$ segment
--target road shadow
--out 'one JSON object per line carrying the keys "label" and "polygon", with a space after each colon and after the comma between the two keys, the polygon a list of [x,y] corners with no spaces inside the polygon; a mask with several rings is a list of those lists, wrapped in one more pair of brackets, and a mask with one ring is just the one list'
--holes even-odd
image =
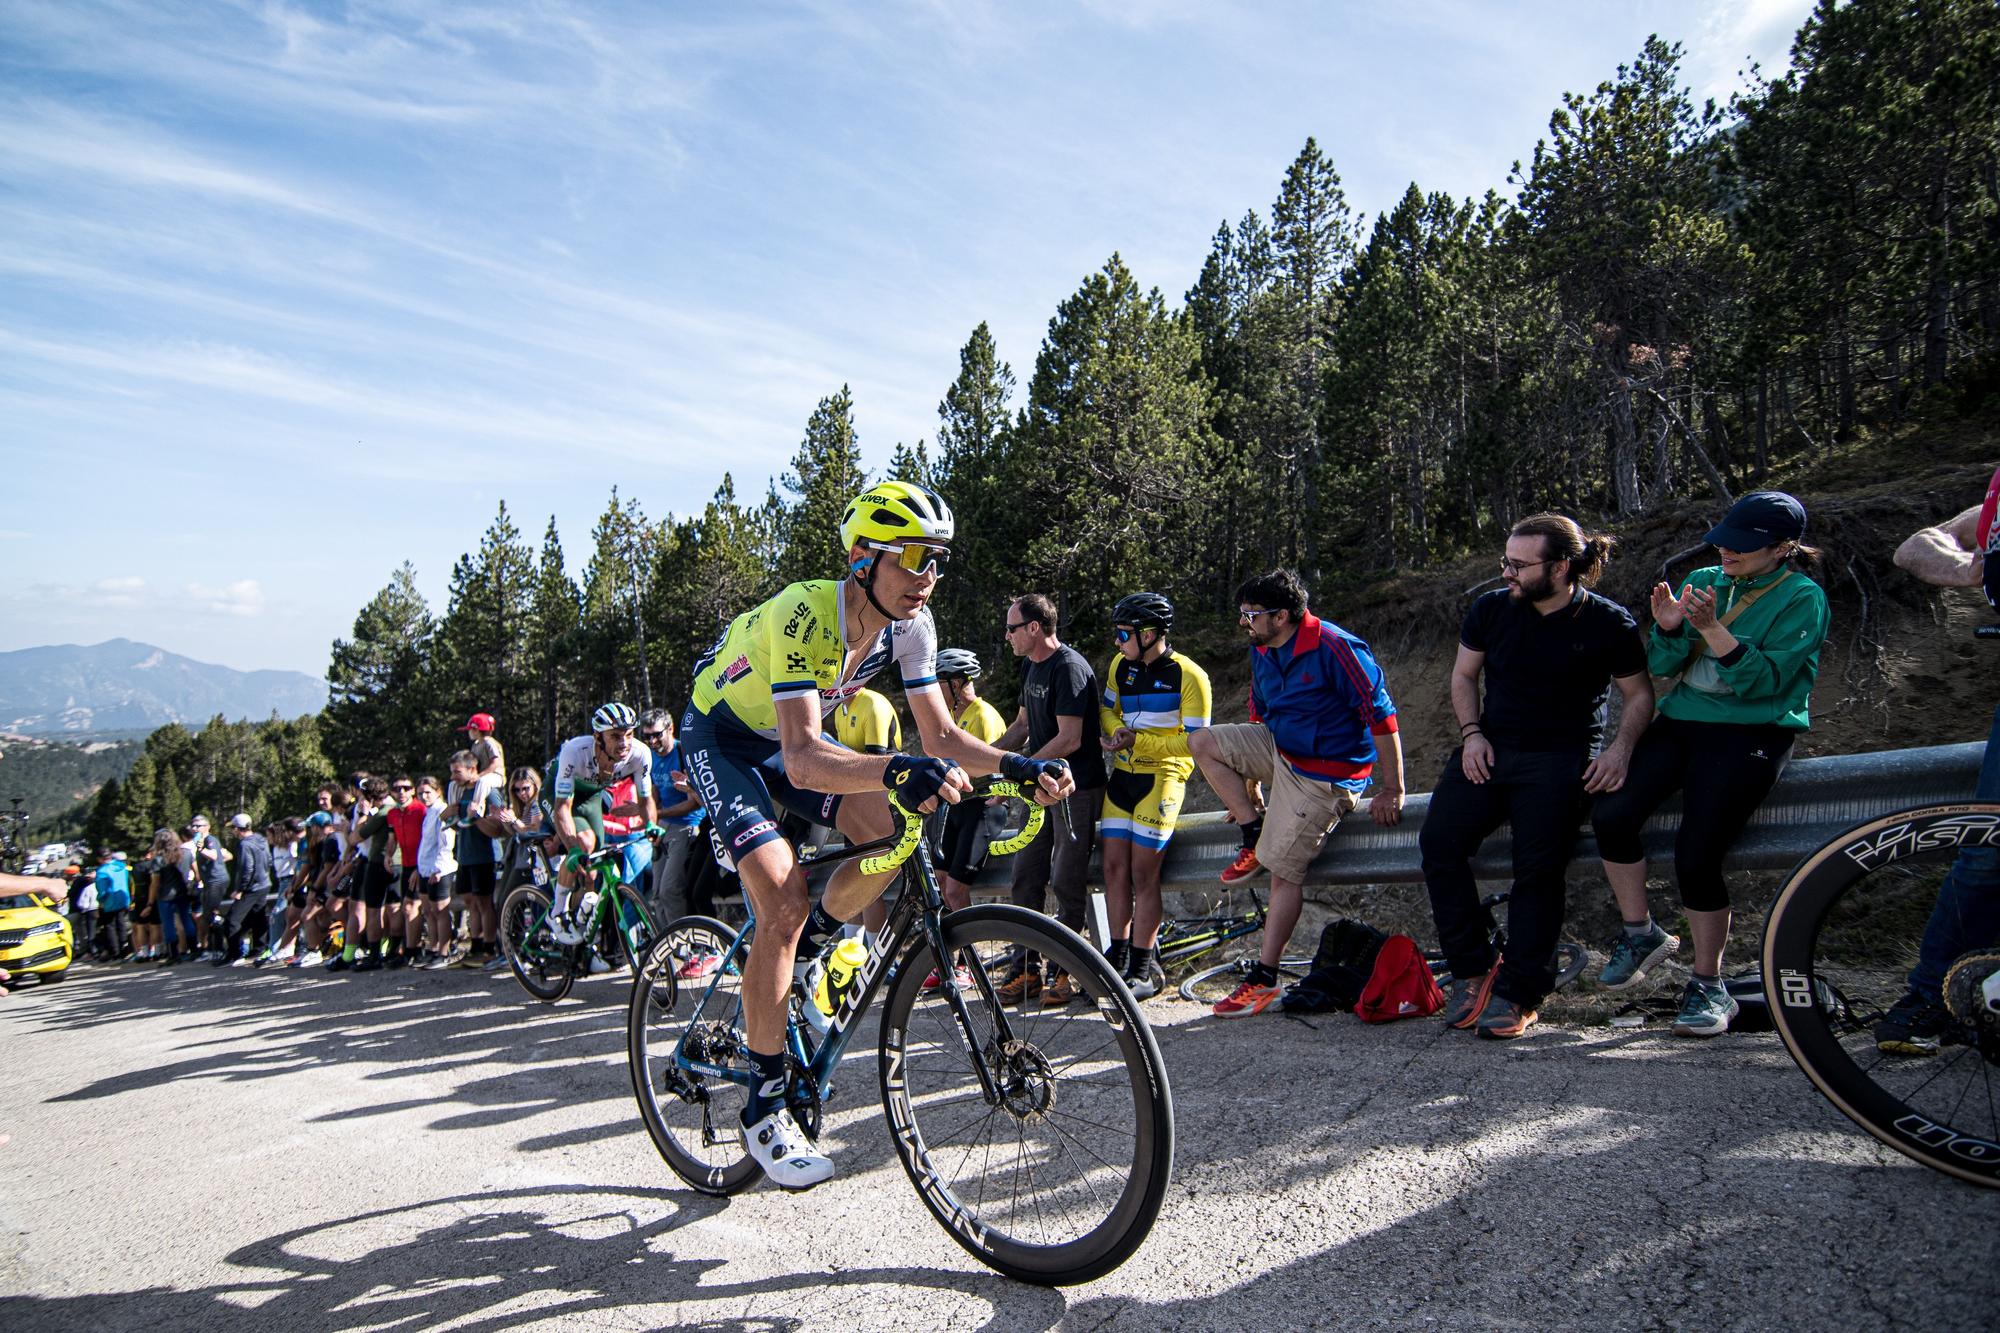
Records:
{"label": "road shadow", "polygon": [[[681,1192],[598,1186],[495,1191],[366,1212],[333,1222],[285,1231],[234,1249],[223,1260],[241,1276],[185,1290],[168,1289],[0,1299],[0,1325],[12,1330],[227,1330],[428,1328],[446,1323],[466,1333],[494,1333],[532,1325],[782,1333],[837,1316],[859,1288],[893,1286],[920,1308],[926,1291],[948,1291],[983,1301],[991,1311],[984,1323],[958,1325],[968,1330],[1048,1329],[1060,1322],[1067,1306],[1062,1295],[987,1274],[886,1267],[825,1271],[802,1252],[796,1275],[732,1284],[719,1261],[678,1258],[675,1231],[713,1213],[723,1201]],[[741,1313],[759,1307],[787,1311],[765,1315]]]}

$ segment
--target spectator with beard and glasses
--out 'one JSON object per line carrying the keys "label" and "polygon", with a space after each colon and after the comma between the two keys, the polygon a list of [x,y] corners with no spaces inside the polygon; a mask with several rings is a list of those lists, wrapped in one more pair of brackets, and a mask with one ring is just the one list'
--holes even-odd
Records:
{"label": "spectator with beard and glasses", "polygon": [[[1554,983],[1554,957],[1566,909],[1566,871],[1588,795],[1622,787],[1633,748],[1652,717],[1653,695],[1637,621],[1621,606],[1591,591],[1614,545],[1609,536],[1588,535],[1569,517],[1545,512],[1523,519],[1511,531],[1500,566],[1507,587],[1478,597],[1463,622],[1450,689],[1461,741],[1438,778],[1419,842],[1438,937],[1455,980],[1444,1015],[1447,1026],[1498,1040],[1519,1037],[1536,1021],[1538,1007]],[[1506,955],[1496,956],[1470,863],[1482,843],[1503,821],[1510,826],[1514,878],[1508,906]],[[1616,735],[1604,741],[1609,686],[1615,680],[1625,703]]]}

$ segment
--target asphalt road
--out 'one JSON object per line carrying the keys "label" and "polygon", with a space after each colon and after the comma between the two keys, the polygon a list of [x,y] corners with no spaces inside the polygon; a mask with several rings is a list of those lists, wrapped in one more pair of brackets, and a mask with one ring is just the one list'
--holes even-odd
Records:
{"label": "asphalt road", "polygon": [[2000,1319],[2000,1194],[1956,1183],[1879,1148],[1820,1100],[1769,1035],[1697,1043],[1649,1033],[1545,1027],[1517,1044],[1484,1043],[1424,1020],[1367,1028],[1350,1018],[1218,1022],[1178,999],[1149,1004],[1174,1083],[1180,1128],[1176,1176],[1159,1224],[1133,1261],[1097,1283],[1058,1292],[1021,1285],[981,1269],[932,1223],[893,1157],[869,1077],[828,1114],[839,1178],[803,1197],[762,1188],[726,1201],[678,1188],[636,1120],[623,1062],[623,981],[598,978],[553,1010],[527,1001],[511,981],[444,972],[311,976],[190,967],[169,970],[80,968],[62,984],[0,1000],[0,1321],[0,1329],[794,1329],[1294,1328],[1305,1327],[1992,1329]]}

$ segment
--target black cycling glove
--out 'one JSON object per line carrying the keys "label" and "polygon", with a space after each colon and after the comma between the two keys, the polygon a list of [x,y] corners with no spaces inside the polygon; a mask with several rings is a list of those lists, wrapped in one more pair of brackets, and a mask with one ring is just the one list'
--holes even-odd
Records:
{"label": "black cycling glove", "polygon": [[939,759],[898,755],[890,759],[884,771],[883,784],[907,810],[914,812],[924,803],[938,796],[954,766]]}
{"label": "black cycling glove", "polygon": [[999,776],[1008,781],[1018,783],[1024,790],[1034,788],[1043,774],[1059,779],[1069,771],[1065,760],[1037,760],[1015,753],[1004,753],[1001,758],[999,766]]}

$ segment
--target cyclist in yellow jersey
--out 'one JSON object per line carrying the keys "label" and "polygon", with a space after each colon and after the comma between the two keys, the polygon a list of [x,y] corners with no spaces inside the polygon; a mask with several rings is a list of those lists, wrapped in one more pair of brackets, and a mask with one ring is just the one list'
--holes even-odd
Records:
{"label": "cyclist in yellow jersey", "polygon": [[[983,671],[976,655],[967,649],[943,649],[937,657],[937,671],[948,705],[960,727],[983,743],[996,744],[1007,726],[998,711],[978,695],[976,681]],[[970,905],[970,883],[984,863],[988,838],[981,838],[984,810],[968,806],[952,810],[946,817],[942,845],[945,867],[939,890],[947,907],[954,910]]]}
{"label": "cyclist in yellow jersey", "polygon": [[1163,988],[1165,977],[1157,958],[1157,938],[1162,917],[1161,862],[1178,820],[1188,778],[1195,771],[1187,735],[1210,724],[1211,686],[1203,669],[1168,646],[1174,610],[1166,596],[1142,591],[1119,600],[1112,615],[1117,652],[1104,673],[1101,743],[1111,761],[1103,802],[1100,845],[1111,943],[1106,956],[1126,977],[1136,998],[1148,998]]}
{"label": "cyclist in yellow jersey", "polygon": [[837,742],[860,753],[888,755],[902,751],[902,741],[900,721],[893,705],[883,694],[871,689],[863,689],[852,698],[835,708],[830,717],[830,732]]}
{"label": "cyclist in yellow jersey", "polygon": [[[1037,799],[1052,804],[1075,788],[1066,766],[1000,751],[962,731],[947,710],[936,680],[935,632],[927,603],[948,556],[955,520],[940,496],[907,482],[888,480],[860,494],[845,509],[839,536],[848,571],[842,580],[798,582],[733,621],[716,645],[696,665],[692,700],[680,733],[688,770],[712,823],[717,858],[740,874],[757,926],[742,979],[745,1037],[756,1076],[742,1118],[742,1142],[767,1175],[781,1187],[803,1190],[830,1177],[833,1165],[802,1133],[786,1104],[785,999],[797,961],[811,958],[896,877],[863,874],[858,859],[838,866],[818,906],[811,905],[804,874],[777,827],[780,804],[859,842],[887,836],[896,828],[884,787],[908,808],[931,811],[940,800],[955,804],[970,787],[969,773],[994,773],[1035,788]],[[827,716],[894,660],[927,757],[866,755],[844,748],[822,734]]]}

